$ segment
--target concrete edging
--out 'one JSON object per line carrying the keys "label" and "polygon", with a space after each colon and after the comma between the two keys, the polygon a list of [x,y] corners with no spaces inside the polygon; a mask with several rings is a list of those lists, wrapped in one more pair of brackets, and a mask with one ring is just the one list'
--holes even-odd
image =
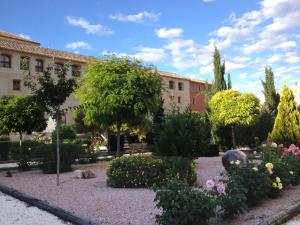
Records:
{"label": "concrete edging", "polygon": [[287,222],[289,220],[298,215],[299,215],[300,211],[300,201],[299,199],[296,203],[286,208],[286,209],[279,213],[261,222],[256,224],[257,225],[280,225]]}
{"label": "concrete edging", "polygon": [[67,221],[77,225],[100,225],[98,224],[93,222],[79,217],[61,208],[52,205],[46,202],[36,198],[30,196],[24,193],[18,191],[12,188],[0,184],[0,192],[4,192],[3,193],[13,197],[29,204],[52,214],[65,221]]}

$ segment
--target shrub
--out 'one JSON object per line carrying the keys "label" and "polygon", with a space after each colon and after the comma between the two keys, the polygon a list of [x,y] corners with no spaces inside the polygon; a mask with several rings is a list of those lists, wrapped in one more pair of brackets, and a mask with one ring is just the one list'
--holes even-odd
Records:
{"label": "shrub", "polygon": [[[57,164],[56,163],[56,145],[54,144],[49,144],[45,145],[42,145],[38,146],[36,150],[38,155],[42,158],[42,165],[41,167],[44,173],[55,173]],[[72,170],[71,166],[82,150],[82,149],[80,145],[72,144],[61,144],[60,147],[60,172],[65,172],[70,171]]]}
{"label": "shrub", "polygon": [[207,119],[204,114],[197,113],[193,112],[189,108],[185,110],[185,112],[181,113],[177,110],[175,110],[165,118],[165,122],[163,128],[155,138],[155,148],[157,153],[166,156],[179,156],[193,158],[201,155],[205,149],[209,141],[210,135],[210,128],[209,123]]}
{"label": "shrub", "polygon": [[109,186],[116,187],[152,187],[154,184],[159,186],[166,181],[174,178],[181,179],[191,184],[195,183],[196,177],[194,165],[192,161],[188,159],[180,157],[160,157],[149,155],[143,154],[138,155],[124,156],[115,159],[111,161],[107,174],[108,178],[107,183]]}
{"label": "shrub", "polygon": [[203,154],[203,156],[208,157],[212,157],[219,156],[219,146],[216,144],[209,144],[206,148]]}
{"label": "shrub", "polygon": [[[72,126],[63,124],[61,126],[60,124],[59,131],[59,137],[62,142],[65,139],[73,140],[76,139],[76,135],[75,131]],[[52,134],[52,142],[55,142],[56,140],[56,129],[55,129]]]}
{"label": "shrub", "polygon": [[9,159],[9,154],[11,142],[9,141],[0,141],[0,160],[3,160],[4,161]]}
{"label": "shrub", "polygon": [[169,224],[178,225],[182,225],[203,224],[207,222],[210,217],[214,216],[215,213],[216,203],[214,199],[204,191],[195,190],[187,184],[181,181],[174,180],[164,185],[161,189],[156,190],[156,198],[155,196],[156,207],[162,209],[162,214],[156,216],[156,220],[158,224],[166,225]]}

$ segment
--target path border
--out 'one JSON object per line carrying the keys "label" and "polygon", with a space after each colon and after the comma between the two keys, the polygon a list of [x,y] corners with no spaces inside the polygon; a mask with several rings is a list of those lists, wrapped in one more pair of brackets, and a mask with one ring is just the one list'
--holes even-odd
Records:
{"label": "path border", "polygon": [[291,219],[299,215],[300,211],[300,201],[299,199],[296,203],[286,208],[286,209],[279,213],[273,216],[272,216],[265,220],[256,224],[257,225],[280,225],[287,222]]}
{"label": "path border", "polygon": [[1,184],[0,185],[0,192],[1,192],[8,195],[27,203],[40,209],[48,212],[52,214],[65,221],[67,221],[77,225],[100,225],[96,223],[91,221],[77,216],[59,207],[54,206],[46,202],[26,194],[18,191],[14,189]]}

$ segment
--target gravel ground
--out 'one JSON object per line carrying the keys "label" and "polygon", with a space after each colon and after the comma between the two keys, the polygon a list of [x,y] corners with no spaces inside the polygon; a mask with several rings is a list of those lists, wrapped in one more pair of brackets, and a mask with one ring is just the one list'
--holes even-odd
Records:
{"label": "gravel ground", "polygon": [[0,192],[0,224],[3,225],[63,225],[70,224],[63,221],[59,219],[55,216],[51,214],[39,209],[35,207],[31,207],[25,203],[14,198],[10,196],[4,194]]}
{"label": "gravel ground", "polygon": [[[154,200],[155,194],[152,190],[146,189],[123,189],[111,188],[106,186],[106,174],[107,162],[100,162],[96,164],[84,165],[77,166],[73,169],[91,169],[97,174],[96,178],[87,180],[74,178],[74,172],[61,174],[61,185],[57,188],[55,175],[44,174],[39,170],[34,170],[27,172],[18,172],[13,174],[13,177],[9,178],[4,177],[4,172],[0,174],[0,183],[14,188],[35,197],[49,202],[49,203],[65,209],[79,216],[104,225],[155,225],[155,215],[161,212],[155,206]],[[230,222],[218,221],[212,221],[211,224],[252,225],[263,220],[268,216],[278,213],[300,198],[300,186],[297,187],[293,187],[282,193],[281,198],[265,201],[259,206],[252,209],[247,213]],[[224,170],[221,164],[221,157],[215,157],[211,158],[200,158],[196,160],[198,184],[205,184],[206,180],[217,175]]]}
{"label": "gravel ground", "polygon": [[300,215],[296,217],[284,224],[285,225],[299,225],[300,223]]}

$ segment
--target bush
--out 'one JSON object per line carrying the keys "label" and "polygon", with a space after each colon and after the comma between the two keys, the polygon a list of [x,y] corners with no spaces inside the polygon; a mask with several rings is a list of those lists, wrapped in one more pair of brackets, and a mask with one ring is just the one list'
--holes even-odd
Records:
{"label": "bush", "polygon": [[[60,124],[59,131],[59,135],[60,141],[62,141],[66,139],[72,140],[76,139],[76,135],[75,131],[72,126],[63,124],[61,126]],[[56,140],[56,135],[57,137],[56,130],[57,129],[55,129],[52,134],[52,142],[54,143]]]}
{"label": "bush", "polygon": [[155,148],[157,153],[166,156],[179,156],[193,158],[202,155],[205,149],[209,142],[210,134],[210,128],[209,123],[207,119],[204,114],[196,113],[191,111],[191,109],[187,109],[185,112],[181,113],[175,110],[169,115],[165,118],[165,122],[163,128],[155,138]]}
{"label": "bush", "polygon": [[208,157],[212,157],[219,156],[219,146],[216,144],[209,144],[206,148],[204,152],[203,151],[203,156]]}
{"label": "bush", "polygon": [[[60,172],[65,172],[70,171],[72,170],[71,166],[82,151],[82,147],[80,145],[72,144],[61,144],[60,147]],[[42,145],[38,146],[36,150],[38,155],[42,158],[42,165],[41,167],[44,173],[56,173],[56,165],[57,167],[56,160],[56,145],[54,144],[48,144],[46,145]]]}
{"label": "bush", "polygon": [[11,142],[9,141],[0,141],[0,160],[3,161],[1,160],[5,161],[9,159],[9,155]]}
{"label": "bush", "polygon": [[151,187],[155,185],[161,186],[160,185],[168,180],[176,178],[181,179],[191,184],[195,183],[196,177],[194,165],[192,161],[188,159],[180,157],[160,157],[149,155],[143,154],[141,155],[123,156],[115,159],[110,162],[109,168],[107,172],[108,179],[107,180],[107,184],[112,187]]}
{"label": "bush", "polygon": [[162,214],[156,216],[156,223],[164,225],[170,224],[175,225],[183,225],[204,224],[208,221],[210,217],[214,216],[215,214],[216,203],[214,199],[204,191],[194,190],[187,184],[181,181],[175,180],[170,182],[169,182],[160,189],[156,190],[156,198],[155,196],[156,207],[162,209]]}
{"label": "bush", "polygon": [[22,142],[23,153],[24,155],[20,152],[20,146],[19,142],[11,142],[10,152],[11,156],[11,159],[16,160],[20,160],[25,157],[26,159],[30,160],[38,157],[36,153],[36,147],[44,144],[37,143],[39,142],[28,140]]}

